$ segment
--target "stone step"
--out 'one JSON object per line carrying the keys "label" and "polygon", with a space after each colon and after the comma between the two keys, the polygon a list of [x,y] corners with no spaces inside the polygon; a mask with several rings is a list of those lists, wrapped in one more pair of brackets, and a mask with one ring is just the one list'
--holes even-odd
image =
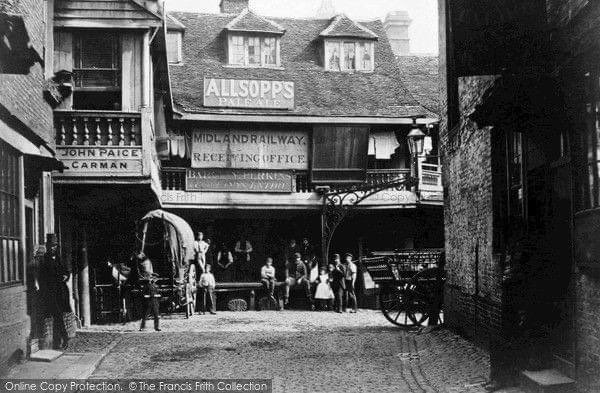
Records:
{"label": "stone step", "polygon": [[555,369],[544,369],[546,370],[532,371],[526,370],[521,372],[521,386],[526,392],[535,393],[571,393],[575,392],[575,381],[572,379],[567,377]]}
{"label": "stone step", "polygon": [[51,362],[59,357],[63,354],[63,352],[55,350],[49,349],[43,349],[45,350],[40,350],[35,352],[31,354],[29,359],[30,361]]}

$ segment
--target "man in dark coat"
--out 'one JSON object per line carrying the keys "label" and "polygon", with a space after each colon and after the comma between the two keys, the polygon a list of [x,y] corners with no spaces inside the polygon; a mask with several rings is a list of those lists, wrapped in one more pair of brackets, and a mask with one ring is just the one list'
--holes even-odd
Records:
{"label": "man in dark coat", "polygon": [[40,268],[38,280],[40,285],[41,297],[45,303],[45,317],[53,317],[53,340],[55,348],[68,349],[68,335],[62,314],[71,312],[69,296],[69,292],[67,284],[71,274],[71,268],[68,263],[63,263],[58,250],[58,243],[55,234],[47,234],[46,246],[47,250]]}
{"label": "man in dark coat", "polygon": [[334,293],[335,301],[335,311],[338,313],[342,313],[343,301],[346,288],[346,283],[345,279],[346,275],[346,267],[341,263],[340,254],[334,254],[334,260],[332,264],[334,265],[334,269],[331,274],[331,286]]}

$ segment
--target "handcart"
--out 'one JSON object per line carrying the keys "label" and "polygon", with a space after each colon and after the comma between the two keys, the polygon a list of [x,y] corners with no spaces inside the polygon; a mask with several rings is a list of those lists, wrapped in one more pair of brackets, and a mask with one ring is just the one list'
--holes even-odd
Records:
{"label": "handcart", "polygon": [[431,319],[435,318],[435,323],[429,321],[430,324],[436,324],[442,320],[443,288],[445,280],[444,266],[444,249],[419,249],[390,252],[373,253],[370,257],[362,258],[361,263],[370,275],[375,284],[379,287],[379,302],[381,311],[388,320],[397,326],[408,327],[421,326]]}

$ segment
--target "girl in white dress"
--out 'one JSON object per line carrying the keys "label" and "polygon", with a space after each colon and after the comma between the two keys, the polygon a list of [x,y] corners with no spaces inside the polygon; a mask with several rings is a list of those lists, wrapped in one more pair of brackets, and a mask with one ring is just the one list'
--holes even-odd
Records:
{"label": "girl in white dress", "polygon": [[320,269],[320,273],[316,281],[317,285],[315,296],[319,310],[332,309],[332,303],[334,296],[332,289],[331,289],[329,276],[326,269],[324,267]]}

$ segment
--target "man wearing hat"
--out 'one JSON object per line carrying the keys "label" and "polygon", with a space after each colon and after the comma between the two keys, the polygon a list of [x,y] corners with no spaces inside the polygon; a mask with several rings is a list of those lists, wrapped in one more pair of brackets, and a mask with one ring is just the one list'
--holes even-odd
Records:
{"label": "man wearing hat", "polygon": [[158,276],[153,272],[151,260],[141,251],[137,256],[138,262],[139,280],[143,294],[144,306],[144,313],[141,320],[140,331],[145,330],[146,319],[151,313],[154,320],[154,327],[155,331],[162,331],[159,327],[159,320],[160,316],[159,309],[159,298],[161,297],[156,282]]}
{"label": "man wearing hat", "polygon": [[69,264],[63,263],[58,250],[58,242],[55,234],[49,233],[46,239],[46,252],[39,270],[40,295],[45,303],[45,316],[53,318],[53,342],[55,348],[68,349],[68,334],[62,314],[71,312],[69,293],[67,283],[71,274],[71,268]]}
{"label": "man wearing hat", "polygon": [[294,255],[295,261],[287,264],[286,269],[286,281],[284,301],[285,306],[289,304],[289,298],[290,288],[293,287],[300,286],[304,292],[308,301],[310,310],[314,310],[314,306],[312,298],[308,273],[300,252],[296,252]]}
{"label": "man wearing hat", "polygon": [[357,313],[357,301],[355,291],[355,283],[357,275],[357,267],[352,260],[354,256],[350,253],[346,253],[344,256],[345,276],[344,306],[344,311],[346,311],[346,307],[350,307],[350,303],[352,303],[352,309],[349,311],[352,313]]}
{"label": "man wearing hat", "polygon": [[341,262],[339,254],[333,254],[333,263],[334,268],[331,274],[331,286],[334,293],[335,303],[334,307],[337,313],[341,313],[343,305],[346,286],[345,280],[346,272],[346,267]]}

